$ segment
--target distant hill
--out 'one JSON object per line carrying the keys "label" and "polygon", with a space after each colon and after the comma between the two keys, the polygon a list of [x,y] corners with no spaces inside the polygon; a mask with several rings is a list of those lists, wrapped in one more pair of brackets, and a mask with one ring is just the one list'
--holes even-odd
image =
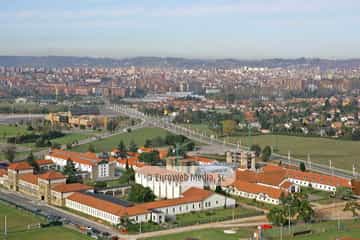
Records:
{"label": "distant hill", "polygon": [[32,56],[0,56],[0,66],[13,66],[18,67],[22,66],[37,67],[57,67],[80,66],[94,66],[117,67],[133,66],[140,67],[167,67],[190,68],[211,68],[215,67],[220,68],[226,68],[246,66],[253,67],[287,67],[292,66],[296,67],[307,66],[318,66],[323,69],[332,68],[347,68],[360,66],[360,59],[334,60],[311,58],[284,59],[276,58],[272,59],[256,60],[223,59],[209,60],[211,59],[197,59],[177,58],[167,57],[163,58],[159,57],[139,57],[119,59],[111,58],[74,57],[66,56],[42,56],[38,57]]}

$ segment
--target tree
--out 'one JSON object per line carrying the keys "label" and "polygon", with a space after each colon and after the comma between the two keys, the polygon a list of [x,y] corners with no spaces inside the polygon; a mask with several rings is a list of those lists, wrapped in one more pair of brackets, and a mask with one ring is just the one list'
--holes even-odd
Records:
{"label": "tree", "polygon": [[256,157],[259,157],[261,152],[261,147],[257,144],[253,144],[252,146],[251,144],[250,150],[254,152],[255,152]]}
{"label": "tree", "polygon": [[304,162],[300,162],[299,167],[302,172],[305,172],[306,171],[306,167]]}
{"label": "tree", "polygon": [[12,145],[8,145],[3,149],[3,153],[6,160],[8,160],[11,164],[14,161],[16,152],[16,146]]}
{"label": "tree", "polygon": [[58,142],[54,142],[50,145],[52,145],[52,148],[59,149],[61,148],[61,144],[57,143]]}
{"label": "tree", "polygon": [[360,129],[358,128],[359,129],[355,129],[352,133],[351,138],[352,136],[352,140],[357,141],[359,141],[360,139]]}
{"label": "tree", "polygon": [[88,149],[89,152],[93,152],[94,154],[95,150],[95,146],[94,148],[93,144],[89,144]]}
{"label": "tree", "polygon": [[133,168],[132,167],[128,167],[125,172],[123,172],[119,180],[122,183],[126,183],[130,184],[130,183],[135,181],[135,172]]}
{"label": "tree", "polygon": [[78,179],[76,175],[76,170],[74,162],[70,159],[68,159],[66,165],[64,167],[63,172],[67,177],[67,183],[74,183],[78,181]]}
{"label": "tree", "polygon": [[138,148],[138,147],[134,141],[132,139],[129,145],[129,151],[134,153],[137,152]]}
{"label": "tree", "polygon": [[121,152],[126,152],[127,150],[125,145],[123,141],[124,140],[121,140],[117,147],[117,151],[118,150]]}
{"label": "tree", "polygon": [[215,192],[219,194],[226,195],[226,193],[222,188],[220,185],[217,185],[215,189]]}
{"label": "tree", "polygon": [[158,151],[154,151],[150,152],[144,152],[140,154],[139,159],[140,161],[151,164],[155,162],[160,160],[159,153]]}
{"label": "tree", "polygon": [[40,170],[40,168],[37,162],[36,161],[34,156],[32,152],[29,152],[31,153],[27,156],[26,161],[29,165],[33,167],[35,172],[39,172]]}
{"label": "tree", "polygon": [[223,123],[223,133],[226,135],[232,135],[234,132],[236,128],[236,121],[232,120],[225,120]]}
{"label": "tree", "polygon": [[144,146],[144,147],[148,148],[152,147],[152,141],[150,139],[146,139]]}
{"label": "tree", "polygon": [[346,187],[338,187],[336,188],[335,197],[339,199],[346,200],[350,199],[352,195],[353,194],[351,189]]}
{"label": "tree", "polygon": [[357,202],[353,200],[348,202],[347,202],[343,210],[344,211],[350,211],[352,214],[354,218],[358,218],[360,215],[360,204]]}
{"label": "tree", "polygon": [[149,202],[154,201],[155,197],[156,197],[149,187],[143,187],[142,185],[138,184],[133,184],[129,192],[128,196],[128,200],[134,202],[138,203]]}
{"label": "tree", "polygon": [[270,159],[272,152],[271,147],[269,146],[267,146],[263,149],[262,154],[262,160],[266,162],[267,161]]}
{"label": "tree", "polygon": [[127,156],[126,152],[127,152],[126,146],[122,140],[121,140],[118,146],[117,147],[118,151],[119,149],[120,154],[119,154],[121,158],[125,158]]}
{"label": "tree", "polygon": [[306,223],[308,223],[312,221],[314,217],[315,213],[311,206],[309,201],[307,200],[305,201],[301,201],[300,200],[299,205],[297,208],[298,214],[297,219],[301,219],[302,220]]}
{"label": "tree", "polygon": [[267,215],[268,220],[273,224],[279,226],[286,224],[287,220],[286,217],[286,213],[285,209],[281,206],[276,206],[271,208]]}

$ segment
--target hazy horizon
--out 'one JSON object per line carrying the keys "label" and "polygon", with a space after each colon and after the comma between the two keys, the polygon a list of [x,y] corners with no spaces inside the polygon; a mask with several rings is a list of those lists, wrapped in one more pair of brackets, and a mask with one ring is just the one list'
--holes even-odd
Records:
{"label": "hazy horizon", "polygon": [[192,58],[193,59],[220,59],[229,58],[245,60],[256,60],[276,58],[294,59],[299,58],[349,59],[360,58],[360,32],[359,1],[351,0],[334,1],[320,0],[309,1],[299,0],[246,0],[242,1],[226,0],[205,1],[175,0],[164,2],[157,0],[126,1],[106,0],[65,0],[57,2],[45,0],[3,0],[0,12],[0,29],[2,36],[0,47],[0,55],[35,56],[72,56],[107,57],[119,59],[143,56]]}

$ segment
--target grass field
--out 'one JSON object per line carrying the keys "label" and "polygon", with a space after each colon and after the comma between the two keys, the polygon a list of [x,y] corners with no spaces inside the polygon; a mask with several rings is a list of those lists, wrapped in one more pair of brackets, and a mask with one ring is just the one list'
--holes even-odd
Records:
{"label": "grass field", "polygon": [[[18,239],[25,240],[51,240],[55,239],[62,240],[68,240],[66,239],[73,240],[88,240],[93,239],[85,235],[70,229],[62,227],[51,227],[47,228],[37,229],[21,232],[13,233],[9,233],[7,238],[5,239],[8,240],[20,240]],[[2,239],[2,236],[0,236],[0,239]]]}
{"label": "grass field", "polygon": [[[347,221],[341,223],[340,231],[337,230],[337,222],[327,222],[309,225],[299,225],[292,228],[292,232],[296,232],[306,230],[312,230],[312,233],[310,234],[299,236],[292,236],[284,226],[282,234],[284,240],[309,240],[307,239],[316,240],[334,240],[338,237],[360,237],[360,222]],[[239,229],[231,229],[237,232],[234,234],[225,234],[224,231],[226,229],[208,229],[192,231],[168,235],[159,237],[149,238],[146,240],[181,240],[195,238],[193,239],[206,240],[214,240],[223,239],[230,240],[249,239],[252,235],[256,228],[241,228]],[[273,228],[265,231],[264,236],[269,240],[280,240],[280,228]]]}
{"label": "grass field", "polygon": [[181,226],[190,225],[209,222],[218,221],[230,220],[234,216],[235,218],[239,218],[253,216],[257,215],[261,213],[255,210],[243,208],[244,207],[238,207],[234,209],[230,208],[224,209],[219,209],[206,211],[196,212],[178,215],[176,217],[176,221],[177,225]]}
{"label": "grass field", "polygon": [[14,232],[21,231],[26,229],[28,224],[35,224],[39,223],[44,222],[44,220],[24,210],[18,209],[15,208],[9,205],[2,202],[0,202],[0,232],[4,232],[4,219],[6,215],[7,217],[8,232]]}
{"label": "grass field", "polygon": [[[95,148],[96,152],[105,151],[110,151],[116,147],[122,139],[127,146],[132,140],[139,146],[143,146],[143,145],[147,139],[151,139],[159,136],[163,137],[170,133],[162,129],[158,128],[143,128],[141,129],[135,130],[129,133],[125,133],[114,136],[108,138],[93,142],[92,144]],[[89,144],[85,144],[85,145],[78,146],[73,148],[74,151],[85,152],[88,150]]]}
{"label": "grass field", "polygon": [[[360,237],[360,222],[350,221],[341,221],[340,227],[340,231],[338,231],[337,221],[327,222],[312,224],[302,225],[298,225],[293,228],[291,232],[298,232],[306,230],[310,230],[313,232],[310,234],[301,236],[293,237],[289,235],[287,228],[283,228],[283,239],[286,240],[290,239],[299,240],[305,240],[309,239],[314,240],[334,240],[339,237],[345,237],[343,236],[352,237]],[[265,232],[265,236],[270,240],[276,240],[280,238],[280,228],[274,228]]]}
{"label": "grass field", "polygon": [[195,130],[199,132],[206,133],[206,135],[210,135],[209,136],[213,134],[214,135],[216,135],[214,131],[209,128],[207,124],[180,124],[183,126],[187,128],[189,128]]}
{"label": "grass field", "polygon": [[358,161],[358,157],[360,154],[360,143],[355,141],[337,140],[333,139],[310,137],[303,137],[275,135],[258,135],[260,136],[246,137],[235,137],[229,138],[235,142],[241,141],[242,145],[259,144],[262,148],[267,145],[278,147],[278,151],[280,154],[287,155],[289,150],[293,157],[306,160],[309,153],[312,161],[323,164],[328,164],[331,159],[334,166],[343,169],[352,170],[353,161]]}
{"label": "grass field", "polygon": [[0,138],[6,137],[15,136],[19,134],[23,134],[28,132],[25,127],[21,126],[15,127],[16,126],[11,126],[3,124],[0,124]]}
{"label": "grass field", "polygon": [[72,143],[77,140],[78,141],[88,138],[92,136],[92,134],[86,133],[69,133],[64,136],[59,138],[53,139],[50,141],[55,142],[61,144],[65,144]]}
{"label": "grass field", "polygon": [[0,202],[0,239],[5,239],[2,234],[4,231],[4,227],[5,215],[7,218],[7,225],[8,235],[7,240],[19,240],[17,239],[26,240],[42,240],[63,239],[82,240],[91,239],[86,236],[73,230],[68,229],[63,227],[53,227],[27,230],[27,226],[30,224],[35,224],[45,222],[45,220],[30,213],[24,210],[16,208],[12,206],[2,202]]}
{"label": "grass field", "polygon": [[148,240],[179,240],[190,239],[209,240],[237,240],[245,238],[246,239],[250,236],[252,231],[249,229],[242,229],[237,231],[236,234],[224,234],[224,231],[221,229],[208,229],[204,230],[198,230],[189,232],[181,233],[165,236],[156,237],[152,238],[148,238]]}
{"label": "grass field", "polygon": [[[226,209],[217,209],[205,211],[182,214],[176,216],[176,221],[172,222],[168,222],[166,229],[167,228],[172,228],[202,224],[212,222],[217,222],[221,221],[230,220],[234,217],[235,219],[248,217],[252,216],[261,215],[262,213],[258,211],[251,209],[240,207],[238,207],[235,209],[230,208]],[[151,223],[142,224],[142,232],[157,231],[165,229],[165,227],[163,226]],[[139,232],[139,224],[135,224],[128,229],[130,233],[135,233]]]}
{"label": "grass field", "polygon": [[[360,154],[360,143],[356,141],[351,141],[334,139],[315,137],[304,137],[280,135],[277,136],[273,135],[259,135],[250,137],[246,136],[240,136],[228,137],[227,139],[235,143],[241,142],[242,145],[259,144],[262,148],[267,145],[273,146],[275,148],[277,147],[279,153],[285,155],[290,151],[293,157],[306,160],[309,153],[313,162],[324,164],[328,165],[331,159],[334,166],[342,169],[351,170],[354,162],[357,164],[357,169],[360,169],[360,163],[358,157]],[[209,135],[214,132],[205,124],[184,124],[182,125],[206,133]]]}

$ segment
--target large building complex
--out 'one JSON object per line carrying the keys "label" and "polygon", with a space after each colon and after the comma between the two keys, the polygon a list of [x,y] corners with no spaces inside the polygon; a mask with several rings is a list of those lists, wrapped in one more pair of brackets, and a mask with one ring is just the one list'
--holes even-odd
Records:
{"label": "large building complex", "polygon": [[107,154],[97,154],[89,152],[85,153],[81,153],[62,150],[56,149],[51,149],[45,157],[47,159],[53,161],[56,166],[60,169],[64,168],[70,160],[74,163],[75,167],[79,172],[86,173],[90,179],[97,180],[103,180],[110,179],[115,177],[115,168],[116,164],[115,159],[110,158]]}
{"label": "large building complex", "polygon": [[291,193],[300,191],[300,187],[310,187],[322,191],[335,192],[338,187],[353,188],[350,180],[338,177],[326,175],[308,171],[304,172],[299,170],[272,165],[268,165],[257,171],[252,171],[245,169],[238,169],[235,181],[227,186],[226,191],[230,194],[246,198],[254,199],[271,204],[279,205],[281,195],[286,195]]}
{"label": "large building complex", "polygon": [[125,202],[113,201],[107,199],[99,198],[89,194],[75,193],[68,197],[66,200],[65,206],[72,209],[103,220],[115,225],[120,223],[121,218],[127,217],[135,223],[151,221],[157,223],[164,223],[169,216],[174,216],[181,214],[198,211],[227,207],[235,207],[235,200],[209,191],[197,188],[190,188],[177,198],[166,200],[160,200],[152,202],[140,204],[130,204]]}

